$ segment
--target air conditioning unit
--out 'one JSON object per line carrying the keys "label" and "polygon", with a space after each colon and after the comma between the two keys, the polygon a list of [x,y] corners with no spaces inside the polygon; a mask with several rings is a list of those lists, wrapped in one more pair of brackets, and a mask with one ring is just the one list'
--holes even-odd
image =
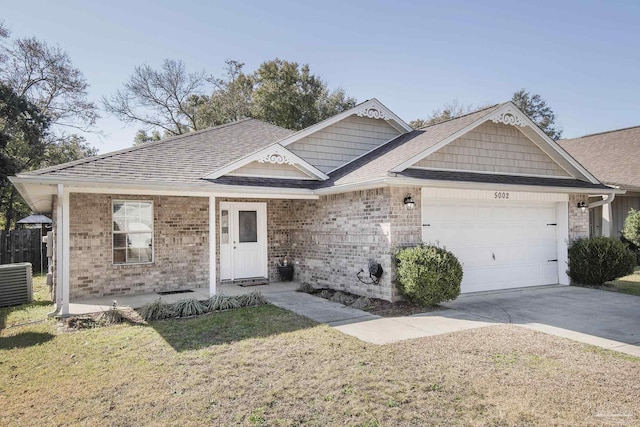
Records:
{"label": "air conditioning unit", "polygon": [[32,301],[32,267],[31,263],[18,263],[10,264],[0,265],[0,307],[12,306],[27,303]]}

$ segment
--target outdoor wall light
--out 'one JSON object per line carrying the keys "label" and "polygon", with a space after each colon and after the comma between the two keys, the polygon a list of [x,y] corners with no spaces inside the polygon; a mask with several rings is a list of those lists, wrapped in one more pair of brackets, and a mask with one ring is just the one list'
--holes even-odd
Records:
{"label": "outdoor wall light", "polygon": [[411,196],[412,195],[408,195],[404,197],[404,204],[407,209],[414,209],[415,205],[415,203]]}
{"label": "outdoor wall light", "polygon": [[582,201],[577,204],[578,209],[579,207],[583,213],[586,212],[587,208],[587,205],[585,201]]}

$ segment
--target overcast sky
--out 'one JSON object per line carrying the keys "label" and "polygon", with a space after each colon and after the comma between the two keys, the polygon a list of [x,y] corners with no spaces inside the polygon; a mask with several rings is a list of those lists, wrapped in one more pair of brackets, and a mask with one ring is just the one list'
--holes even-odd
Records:
{"label": "overcast sky", "polygon": [[[566,138],[640,124],[640,1],[503,1],[430,2],[424,1],[254,1],[102,1],[0,0],[0,16],[15,37],[36,37],[64,48],[91,85],[90,96],[96,100],[115,91],[125,82],[135,66],[145,63],[158,68],[164,58],[182,59],[189,70],[221,75],[226,58],[246,62],[245,70],[252,71],[262,62],[277,57],[310,65],[312,72],[320,75],[332,88],[341,87],[360,101],[376,97],[407,121],[428,116],[434,109],[457,98],[460,103],[481,105],[506,101],[520,87],[542,95],[556,113]],[[97,127],[108,136],[85,135],[102,153],[130,146],[137,129],[104,114]]]}

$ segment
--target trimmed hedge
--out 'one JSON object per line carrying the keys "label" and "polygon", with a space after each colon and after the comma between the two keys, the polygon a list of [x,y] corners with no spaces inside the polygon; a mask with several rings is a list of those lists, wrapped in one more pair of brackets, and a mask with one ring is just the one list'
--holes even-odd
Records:
{"label": "trimmed hedge", "polygon": [[623,243],[617,239],[609,237],[593,237],[575,241],[568,250],[569,264],[568,274],[572,280],[578,284],[596,286],[602,285],[606,282],[633,273],[636,262],[636,255]]}
{"label": "trimmed hedge", "polygon": [[460,293],[460,286],[463,275],[462,267],[455,255],[443,248],[436,246],[422,244],[415,247],[403,249],[396,254],[397,270],[397,286],[401,294],[411,301],[426,306],[431,306],[457,298]]}

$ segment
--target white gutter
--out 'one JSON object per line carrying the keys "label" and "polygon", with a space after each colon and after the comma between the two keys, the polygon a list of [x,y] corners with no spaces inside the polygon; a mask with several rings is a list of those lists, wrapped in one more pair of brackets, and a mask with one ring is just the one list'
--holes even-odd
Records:
{"label": "white gutter", "polygon": [[603,199],[595,202],[589,203],[588,208],[590,209],[605,205],[606,204],[610,204],[615,198],[616,193],[611,192],[613,193],[602,195]]}
{"label": "white gutter", "polygon": [[601,235],[605,237],[611,237],[612,219],[612,206],[611,204],[615,198],[615,194],[614,192],[601,196],[604,198],[599,201],[588,204],[589,209],[590,209],[602,206],[602,214],[601,231]]}
{"label": "white gutter", "polygon": [[[417,178],[399,177],[389,177],[340,185],[313,190],[315,195],[327,195],[341,193],[351,191],[359,191],[384,187],[401,187],[405,186],[474,189],[482,190],[498,188],[513,191],[555,193],[564,193],[583,194],[594,189],[563,187],[523,185],[518,185],[502,183],[482,183],[458,181],[432,180],[425,180]],[[624,190],[615,189],[611,188],[604,191],[619,194],[625,194]]]}

